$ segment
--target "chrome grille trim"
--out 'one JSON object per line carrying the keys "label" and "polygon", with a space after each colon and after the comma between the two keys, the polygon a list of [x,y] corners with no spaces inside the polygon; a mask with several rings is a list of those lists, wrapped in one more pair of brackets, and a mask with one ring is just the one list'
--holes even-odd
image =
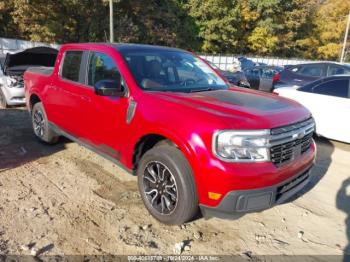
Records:
{"label": "chrome grille trim", "polygon": [[276,135],[271,135],[270,138],[270,145],[271,147],[277,145],[292,141],[296,139],[295,135],[302,134],[305,136],[309,134],[314,132],[315,126],[314,122],[302,128],[296,129],[293,129],[295,130],[289,132],[283,133]]}
{"label": "chrome grille trim", "polygon": [[315,127],[314,119],[310,118],[307,120],[290,125],[273,129],[271,129],[271,133],[269,141],[269,146],[270,158],[271,162],[278,166],[289,162],[308,151],[310,149],[312,141],[312,137]]}
{"label": "chrome grille trim", "polygon": [[314,122],[313,118],[308,118],[308,119],[289,125],[275,128],[271,129],[271,135],[276,135],[292,131],[292,130],[299,129],[308,125],[313,124],[314,124]]}

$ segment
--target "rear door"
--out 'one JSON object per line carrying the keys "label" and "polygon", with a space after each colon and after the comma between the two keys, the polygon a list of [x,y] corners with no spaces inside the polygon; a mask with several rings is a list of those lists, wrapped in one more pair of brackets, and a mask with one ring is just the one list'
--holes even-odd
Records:
{"label": "rear door", "polygon": [[78,137],[81,135],[80,128],[80,117],[83,113],[83,110],[80,106],[80,102],[83,97],[84,83],[84,71],[85,69],[84,64],[86,59],[86,55],[83,51],[73,50],[68,50],[63,54],[63,58],[60,70],[58,75],[51,85],[47,88],[47,96],[45,99],[45,107],[48,106],[49,110],[49,120],[65,131],[73,135]]}

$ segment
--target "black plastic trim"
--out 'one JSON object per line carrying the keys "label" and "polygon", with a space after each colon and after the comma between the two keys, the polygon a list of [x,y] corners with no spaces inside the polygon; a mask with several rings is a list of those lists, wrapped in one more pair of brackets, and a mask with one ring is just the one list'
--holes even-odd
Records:
{"label": "black plastic trim", "polygon": [[[248,190],[237,190],[227,193],[218,206],[212,207],[204,205],[200,205],[201,210],[205,216],[210,216],[221,217],[227,215],[232,215],[240,217],[246,213],[257,212],[270,208],[276,205],[282,204],[295,195],[300,191],[308,184],[310,175],[310,170],[313,164],[311,164],[308,168],[289,179],[273,186],[264,188]],[[296,180],[306,174],[308,174],[307,178],[304,179],[279,196],[278,195],[278,189]]]}

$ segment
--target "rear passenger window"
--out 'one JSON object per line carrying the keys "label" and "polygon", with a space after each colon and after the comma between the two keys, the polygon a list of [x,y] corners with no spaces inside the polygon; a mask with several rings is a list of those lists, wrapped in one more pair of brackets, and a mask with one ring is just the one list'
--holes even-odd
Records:
{"label": "rear passenger window", "polygon": [[116,80],[119,76],[119,70],[118,70],[116,65],[112,58],[105,54],[97,52],[92,52],[90,56],[89,62],[88,83],[90,86],[94,86],[98,81],[103,80]]}
{"label": "rear passenger window", "polygon": [[64,56],[63,66],[62,69],[61,76],[65,79],[77,82],[79,82],[79,79],[80,69],[83,53],[82,51],[67,51]]}
{"label": "rear passenger window", "polygon": [[346,98],[348,98],[349,90],[349,80],[345,79],[341,79],[343,80],[334,80],[323,83],[315,87],[314,86],[313,93],[314,93],[332,96]]}
{"label": "rear passenger window", "polygon": [[350,72],[350,70],[343,67],[332,65],[330,65],[329,68],[328,74],[329,76],[336,75],[349,74]]}
{"label": "rear passenger window", "polygon": [[324,67],[321,65],[306,65],[308,66],[304,66],[298,73],[303,75],[310,76],[318,77],[323,76],[323,71]]}

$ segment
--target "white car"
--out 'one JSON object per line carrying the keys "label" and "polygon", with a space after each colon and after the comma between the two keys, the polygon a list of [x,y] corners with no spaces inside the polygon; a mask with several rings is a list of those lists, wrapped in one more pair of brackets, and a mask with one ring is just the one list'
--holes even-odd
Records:
{"label": "white car", "polygon": [[337,76],[333,76],[321,79],[301,87],[289,87],[277,88],[273,92],[281,96],[295,100],[310,110],[316,122],[316,133],[327,138],[344,142],[350,143],[350,75]]}
{"label": "white car", "polygon": [[45,66],[49,67],[54,66],[58,52],[58,50],[53,48],[47,47],[41,46],[43,47],[36,47],[28,49],[15,53],[9,53],[4,56],[0,56],[0,65],[1,63],[0,72],[0,109],[8,106],[21,105],[25,105],[24,85],[23,76],[25,71],[30,67],[38,67]]}

